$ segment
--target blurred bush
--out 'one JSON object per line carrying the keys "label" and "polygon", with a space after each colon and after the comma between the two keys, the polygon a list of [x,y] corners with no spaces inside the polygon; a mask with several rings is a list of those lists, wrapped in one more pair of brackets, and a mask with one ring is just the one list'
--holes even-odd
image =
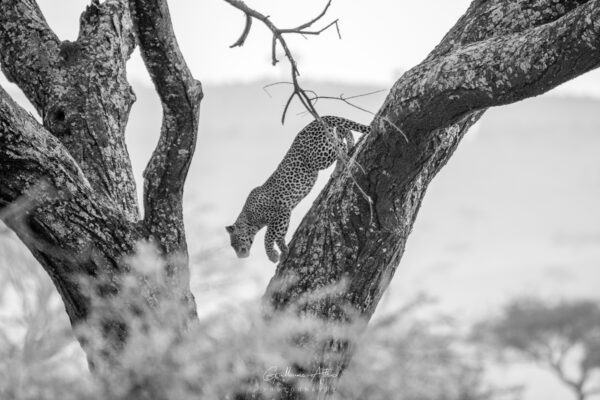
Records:
{"label": "blurred bush", "polygon": [[502,356],[530,361],[551,371],[566,387],[572,391],[577,399],[581,400],[600,394],[600,302],[583,299],[553,301],[546,301],[540,298],[520,297],[508,302],[498,315],[480,322],[475,326],[473,336],[478,340],[492,347]]}
{"label": "blurred bush", "polygon": [[[83,353],[74,338],[60,299],[47,275],[12,234],[4,231],[0,240],[0,399],[8,399],[172,399],[216,399],[235,398],[235,393],[261,389],[263,398],[275,398],[278,392],[269,392],[268,371],[283,371],[289,367],[306,362],[307,353],[290,344],[290,338],[308,332],[314,337],[344,334],[345,328],[327,326],[310,319],[287,318],[276,324],[263,320],[258,301],[234,301],[237,282],[229,279],[234,267],[224,266],[218,248],[192,257],[202,265],[208,284],[197,297],[201,314],[199,322],[182,335],[174,333],[172,327],[181,316],[178,301],[165,301],[144,310],[144,322],[136,317],[140,307],[144,307],[137,279],[152,281],[158,294],[163,284],[160,275],[163,264],[152,246],[141,246],[136,256],[130,260],[133,275],[124,281],[119,296],[92,300],[106,302],[102,306],[123,309],[136,305],[138,311],[128,316],[128,336],[134,339],[122,350],[119,369],[101,370],[100,379],[91,379]],[[477,351],[458,334],[459,330],[450,319],[443,317],[420,318],[420,313],[429,303],[420,298],[373,321],[359,343],[357,352],[338,386],[337,399],[460,400],[496,398],[501,392],[486,382],[485,365],[480,361]],[[90,327],[76,331],[92,346],[106,345],[91,317]],[[213,302],[221,305],[217,308],[203,307]]]}
{"label": "blurred bush", "polygon": [[84,354],[74,339],[68,319],[61,301],[49,277],[15,236],[2,225],[0,231],[0,399],[48,399],[83,399],[87,393],[86,375],[82,373],[86,367]]}

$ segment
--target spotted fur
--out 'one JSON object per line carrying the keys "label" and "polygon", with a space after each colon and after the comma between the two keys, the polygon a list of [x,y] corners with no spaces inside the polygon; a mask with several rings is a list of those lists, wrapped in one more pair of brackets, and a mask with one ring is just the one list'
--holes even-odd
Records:
{"label": "spotted fur", "polygon": [[251,191],[242,210],[234,224],[226,227],[231,239],[231,244],[239,258],[248,257],[256,233],[266,225],[267,229],[265,237],[265,247],[268,258],[273,262],[277,262],[280,257],[274,246],[275,242],[280,249],[282,259],[286,257],[288,249],[285,240],[292,210],[310,191],[316,182],[318,171],[330,167],[341,152],[346,155],[354,145],[351,131],[369,133],[370,127],[339,117],[323,116],[323,120],[331,134],[328,135],[323,124],[315,120],[300,131],[279,166],[263,185],[255,188]]}

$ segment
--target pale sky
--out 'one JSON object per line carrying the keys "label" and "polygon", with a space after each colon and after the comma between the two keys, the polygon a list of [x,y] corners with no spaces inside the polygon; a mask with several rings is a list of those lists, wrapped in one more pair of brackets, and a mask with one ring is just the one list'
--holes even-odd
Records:
{"label": "pale sky", "polygon": [[[470,5],[470,0],[374,0],[334,0],[328,14],[316,27],[320,27],[335,19],[339,19],[342,41],[334,30],[325,31],[322,35],[305,38],[298,36],[288,38],[289,43],[299,62],[303,80],[331,80],[362,83],[373,83],[388,86],[400,76],[399,72],[410,68],[422,60]],[[208,84],[248,81],[264,78],[275,81],[289,79],[289,66],[283,58],[276,68],[270,64],[271,37],[266,28],[255,22],[244,48],[229,49],[230,45],[237,39],[243,28],[244,20],[243,14],[222,0],[171,0],[169,3],[177,37],[185,57],[195,77]],[[272,21],[280,27],[293,27],[308,20],[320,12],[326,0],[246,0],[247,4],[271,17]],[[81,0],[38,0],[50,24],[61,39],[74,40],[77,36],[79,15],[89,2]],[[600,96],[600,71],[596,71],[568,84],[559,90],[574,93]],[[138,55],[128,65],[131,79],[149,80]]]}

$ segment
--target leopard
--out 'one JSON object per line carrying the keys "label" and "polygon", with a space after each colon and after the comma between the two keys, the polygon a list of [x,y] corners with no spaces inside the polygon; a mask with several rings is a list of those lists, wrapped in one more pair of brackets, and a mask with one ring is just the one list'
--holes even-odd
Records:
{"label": "leopard", "polygon": [[[354,146],[352,131],[364,134],[370,132],[370,127],[341,117],[328,115],[312,121],[297,134],[289,149],[276,169],[263,184],[251,190],[239,215],[233,224],[225,227],[230,237],[230,243],[238,258],[248,258],[256,233],[266,226],[264,245],[269,260],[274,263],[286,259],[288,251],[285,239],[292,211],[300,201],[306,197],[315,184],[319,172],[331,166],[336,160],[345,160]],[[282,255],[274,248],[276,243]],[[340,165],[340,161],[337,162],[336,170]]]}

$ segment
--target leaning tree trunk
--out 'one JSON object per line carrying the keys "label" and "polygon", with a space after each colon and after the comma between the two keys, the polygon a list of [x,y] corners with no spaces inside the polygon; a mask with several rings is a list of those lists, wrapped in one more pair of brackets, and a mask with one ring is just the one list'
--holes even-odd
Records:
{"label": "leaning tree trunk", "polygon": [[[324,398],[334,390],[337,379],[349,362],[354,348],[353,338],[363,330],[389,284],[400,261],[428,184],[449,159],[467,131],[483,114],[488,107],[506,104],[541,94],[600,65],[600,1],[566,1],[544,0],[533,1],[475,0],[467,11],[436,48],[423,62],[406,73],[397,81],[371,124],[372,132],[359,142],[354,153],[355,166],[330,181],[302,222],[291,241],[289,257],[279,265],[264,297],[272,319],[293,312],[318,319],[326,324],[348,324],[344,335],[306,332],[299,343],[311,357],[297,362],[296,369],[299,373],[319,373],[320,379],[314,380],[314,391]],[[351,175],[373,201],[372,207],[356,187]],[[288,398],[303,397],[296,393]]]}
{"label": "leaning tree trunk", "polygon": [[[182,302],[182,318],[176,330],[181,330],[196,316],[194,299],[189,287],[188,260],[182,209],[183,186],[195,147],[202,90],[199,82],[193,79],[177,46],[165,1],[93,0],[81,16],[79,37],[75,42],[60,41],[47,24],[35,0],[0,0],[0,60],[4,74],[21,88],[43,119],[43,126],[22,110],[0,87],[0,216],[17,234],[48,273],[59,291],[73,326],[85,326],[91,314],[97,315],[107,346],[99,351],[80,339],[92,367],[118,365],[118,354],[127,337],[127,313],[122,310],[96,311],[89,285],[82,284],[81,277],[90,283],[99,297],[109,297],[119,292],[122,276],[132,273],[127,256],[133,254],[139,241],[150,241],[160,249],[167,262],[168,295]],[[164,113],[160,140],[145,172],[144,197],[144,217],[140,218],[133,175],[124,135],[130,109],[136,97],[126,79],[126,63],[136,44],[136,37],[146,64],[161,99]],[[148,303],[157,302],[155,287],[142,288]]]}
{"label": "leaning tree trunk", "polygon": [[[189,285],[187,252],[182,213],[182,190],[196,140],[201,87],[188,71],[174,37],[165,0],[94,0],[82,16],[79,38],[74,42],[61,42],[49,28],[34,0],[0,0],[0,62],[7,77],[21,88],[42,116],[43,126],[12,101],[0,88],[0,216],[19,236],[53,279],[73,325],[87,325],[91,314],[100,313],[105,334],[112,348],[100,353],[82,343],[92,364],[119,364],[119,350],[127,339],[126,314],[121,310],[99,311],[79,279],[81,275],[96,283],[99,294],[108,297],[120,291],[120,277],[132,272],[128,260],[139,241],[154,241],[166,258],[170,287],[168,295],[181,301],[185,314],[177,331],[195,318],[195,307]],[[477,0],[426,60],[399,79],[372,123],[372,133],[360,141],[354,153],[358,166],[333,177],[293,237],[288,258],[280,264],[265,296],[269,318],[298,313],[344,329],[348,333],[340,337],[338,328],[318,338],[310,332],[296,337],[295,345],[301,346],[310,357],[294,365],[299,372],[329,369],[316,383],[320,398],[330,393],[352,354],[355,337],[371,317],[399,262],[427,185],[452,154],[462,137],[488,107],[509,103],[544,92],[600,64],[600,1],[546,0]],[[145,173],[143,219],[139,214],[131,168],[123,136],[133,96],[125,76],[125,64],[137,41],[161,99],[164,113],[161,137]],[[350,174],[373,201],[372,205],[360,194]],[[161,298],[149,295],[147,302],[161,302]],[[287,397],[301,397],[292,390]]]}

